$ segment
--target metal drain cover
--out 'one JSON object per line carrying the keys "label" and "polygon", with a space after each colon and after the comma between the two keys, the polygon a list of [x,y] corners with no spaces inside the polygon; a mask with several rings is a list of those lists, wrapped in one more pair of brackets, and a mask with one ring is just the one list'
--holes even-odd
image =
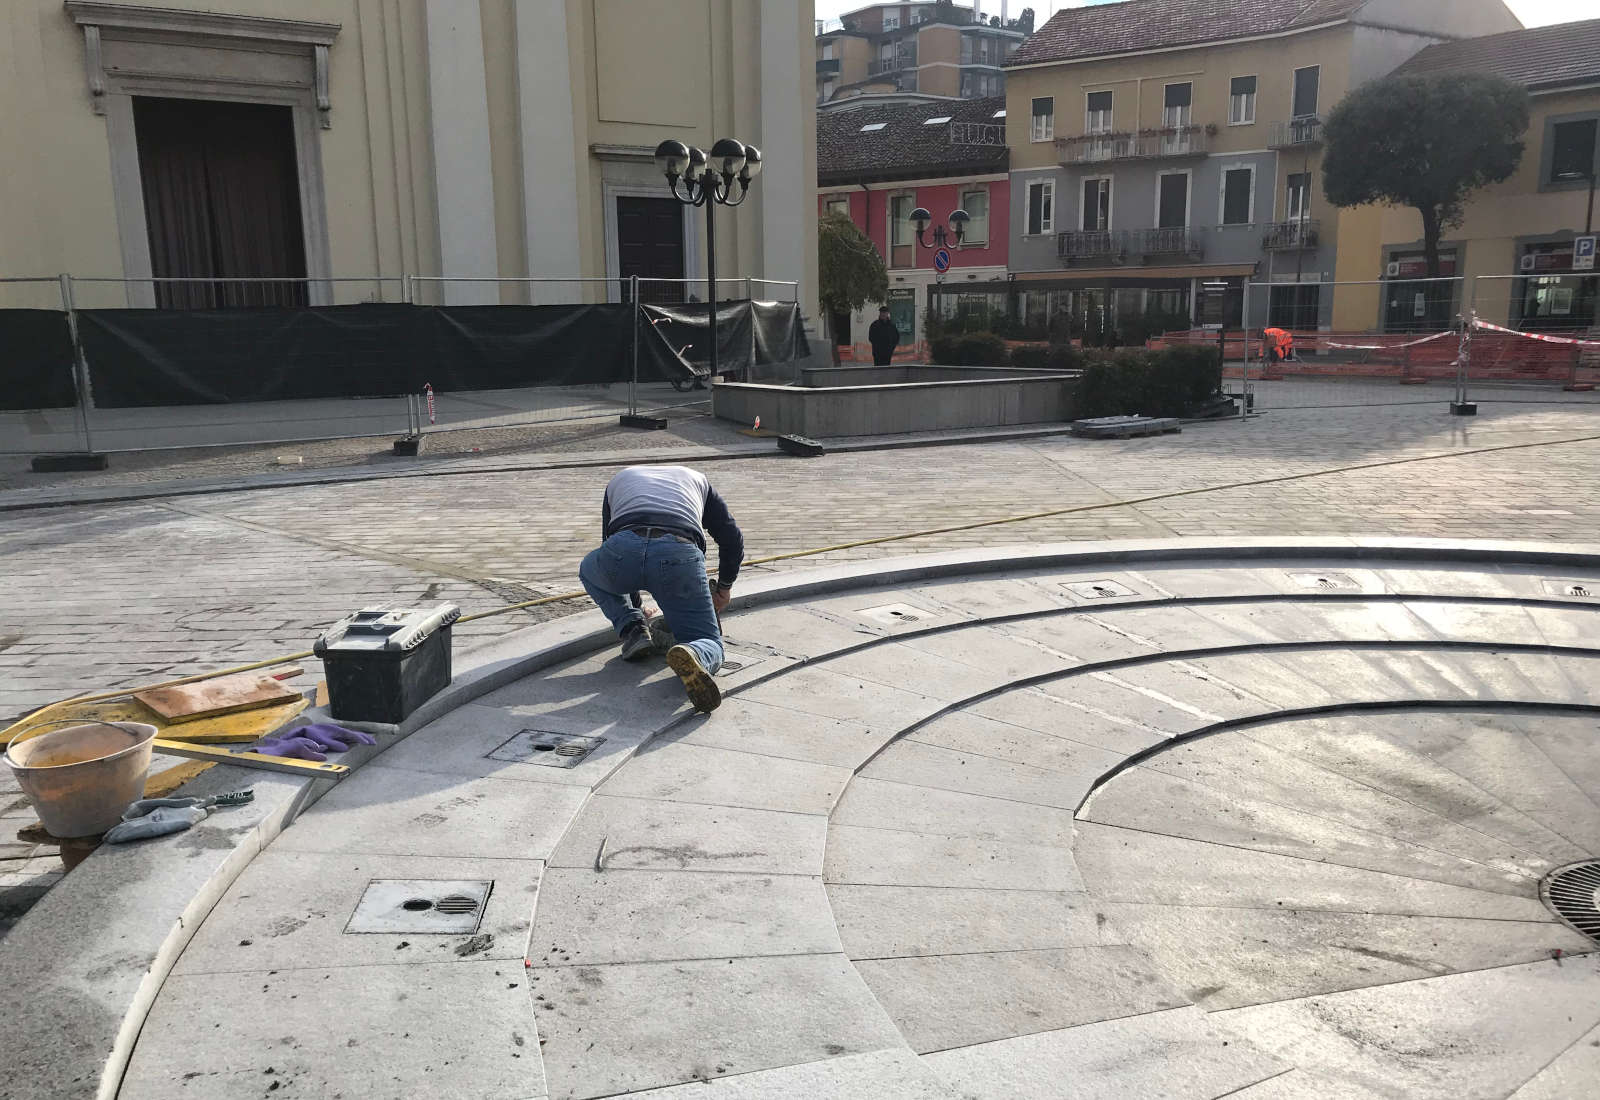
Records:
{"label": "metal drain cover", "polygon": [[893,626],[929,621],[938,617],[935,613],[904,603],[897,603],[857,610],[856,614],[868,620],[882,625]]}
{"label": "metal drain cover", "polygon": [[716,675],[721,676],[732,675],[749,669],[764,662],[765,656],[755,655],[725,647],[725,653],[724,660]]}
{"label": "metal drain cover", "polygon": [[1540,887],[1541,899],[1560,919],[1575,930],[1600,943],[1600,860],[1589,860],[1561,868],[1547,875]]}
{"label": "metal drain cover", "polygon": [[1098,580],[1075,582],[1063,582],[1062,586],[1080,598],[1088,600],[1138,595],[1134,589],[1114,580],[1102,579]]}
{"label": "metal drain cover", "polygon": [[1585,598],[1591,598],[1600,597],[1600,582],[1564,580],[1546,580],[1542,583],[1546,592],[1552,595]]}
{"label": "metal drain cover", "polygon": [[487,754],[487,758],[510,762],[527,763],[565,769],[574,767],[606,740],[600,736],[578,735],[528,729],[523,729]]}
{"label": "metal drain cover", "polygon": [[369,882],[344,931],[348,934],[393,933],[416,934],[472,934],[477,932],[494,880],[438,880],[376,879]]}
{"label": "metal drain cover", "polygon": [[1347,574],[1338,572],[1303,572],[1289,574],[1290,579],[1302,587],[1322,591],[1361,591],[1361,585]]}

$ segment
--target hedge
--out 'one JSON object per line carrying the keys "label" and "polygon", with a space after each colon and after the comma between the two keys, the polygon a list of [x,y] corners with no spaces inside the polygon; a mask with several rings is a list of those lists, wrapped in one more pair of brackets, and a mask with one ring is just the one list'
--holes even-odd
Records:
{"label": "hedge", "polygon": [[950,336],[942,336],[933,340],[930,345],[930,356],[936,364],[945,365],[999,367],[1007,366],[1010,358],[1006,344],[1000,337],[990,333],[979,333]]}
{"label": "hedge", "polygon": [[1134,349],[1090,353],[1077,389],[1077,416],[1084,418],[1120,415],[1185,417],[1221,390],[1222,355],[1215,347],[1185,346],[1153,351]]}
{"label": "hedge", "polygon": [[1048,346],[1028,345],[1013,348],[1011,352],[1010,365],[1017,368],[1069,371],[1082,369],[1084,362],[1083,354],[1077,348],[1064,344],[1056,344]]}

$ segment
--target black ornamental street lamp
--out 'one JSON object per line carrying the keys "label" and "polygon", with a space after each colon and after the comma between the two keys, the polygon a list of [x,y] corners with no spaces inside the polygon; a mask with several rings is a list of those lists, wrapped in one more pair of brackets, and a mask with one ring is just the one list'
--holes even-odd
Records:
{"label": "black ornamental street lamp", "polygon": [[[734,207],[743,204],[753,180],[762,170],[762,158],[759,148],[730,138],[716,140],[709,153],[676,140],[662,141],[655,150],[655,163],[666,177],[673,196],[684,205],[706,208],[706,220],[709,339],[709,373],[715,377],[718,371],[717,296],[715,265],[714,209],[718,205]],[[684,180],[686,194],[679,191],[678,180]]]}
{"label": "black ornamental street lamp", "polygon": [[932,234],[932,244],[923,238],[932,217],[927,209],[919,207],[911,212],[910,219],[915,227],[918,244],[926,248],[944,248],[949,240],[953,236],[957,250],[961,248],[970,216],[962,209],[956,209],[949,217],[950,227],[948,233],[944,225],[934,226]]}

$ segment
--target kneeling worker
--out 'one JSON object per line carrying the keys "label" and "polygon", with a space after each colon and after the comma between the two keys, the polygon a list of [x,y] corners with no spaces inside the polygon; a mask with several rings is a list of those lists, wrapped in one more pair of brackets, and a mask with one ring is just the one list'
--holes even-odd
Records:
{"label": "kneeling worker", "polygon": [[[708,713],[720,705],[720,691],[713,678],[724,658],[718,615],[726,606],[743,558],[743,537],[723,500],[703,473],[683,466],[635,466],[617,473],[606,487],[602,512],[604,543],[585,558],[579,571],[583,587],[611,622],[622,641],[622,658],[634,661],[654,651],[644,614],[631,595],[647,589],[659,605],[675,643],[666,652],[666,661],[681,680],[695,709]],[[707,577],[703,529],[710,532],[719,548],[718,576],[714,582]]]}

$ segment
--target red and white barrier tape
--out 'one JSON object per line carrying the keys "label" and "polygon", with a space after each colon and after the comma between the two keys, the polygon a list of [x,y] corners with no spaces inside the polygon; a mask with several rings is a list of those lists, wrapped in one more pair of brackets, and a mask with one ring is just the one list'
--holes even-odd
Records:
{"label": "red and white barrier tape", "polygon": [[1423,338],[1398,344],[1370,345],[1359,345],[1338,343],[1330,341],[1323,342],[1326,347],[1342,350],[1357,350],[1380,351],[1398,350],[1428,343],[1456,334],[1451,331],[1446,331]]}
{"label": "red and white barrier tape", "polygon": [[435,409],[435,396],[430,383],[425,383],[424,389],[425,393],[429,424],[436,424]]}
{"label": "red and white barrier tape", "polygon": [[1475,319],[1474,328],[1508,334],[1536,341],[1569,346],[1600,348],[1600,340],[1588,340],[1573,338],[1559,337],[1520,331]]}

